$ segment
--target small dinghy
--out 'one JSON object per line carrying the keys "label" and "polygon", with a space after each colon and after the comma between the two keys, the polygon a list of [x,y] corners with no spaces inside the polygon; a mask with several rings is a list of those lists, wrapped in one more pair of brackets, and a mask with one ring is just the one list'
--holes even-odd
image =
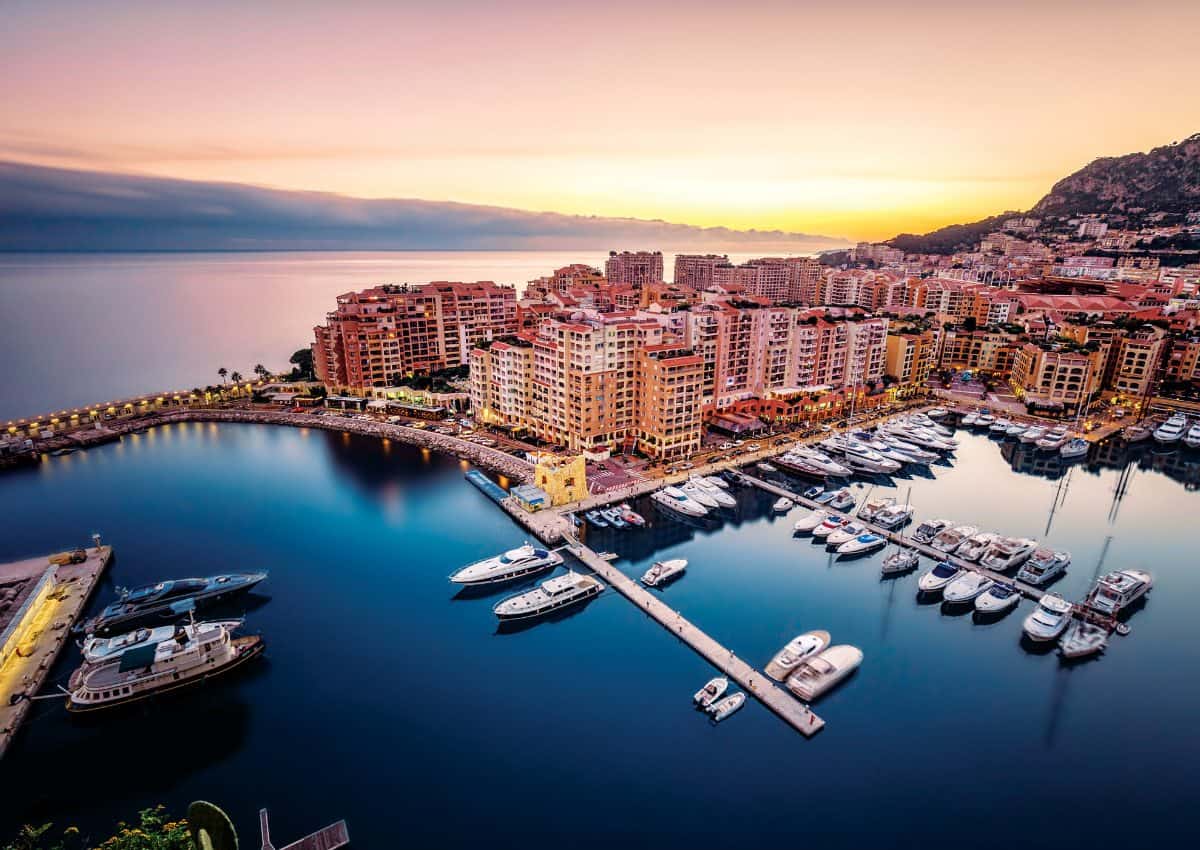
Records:
{"label": "small dinghy", "polygon": [[822,630],[815,630],[798,635],[780,650],[765,667],[766,675],[779,682],[785,681],[802,661],[828,647],[831,640],[829,632]]}
{"label": "small dinghy", "polygon": [[814,529],[825,521],[829,517],[829,513],[824,510],[818,509],[813,511],[796,522],[793,527],[795,532],[800,533],[811,533]]}
{"label": "small dinghy", "polygon": [[1063,658],[1079,658],[1089,656],[1103,651],[1107,646],[1108,631],[1101,626],[1082,620],[1075,620],[1067,629],[1061,638],[1059,646]]}
{"label": "small dinghy", "polygon": [[716,677],[711,680],[695,694],[693,699],[695,704],[702,708],[706,708],[721,697],[728,688],[729,682],[725,677]]}
{"label": "small dinghy", "polygon": [[975,610],[980,614],[988,615],[1006,612],[1017,606],[1021,598],[1020,592],[1014,585],[1001,582],[996,582],[989,588],[975,599]]}
{"label": "small dinghy", "polygon": [[983,574],[971,571],[966,571],[945,587],[943,594],[943,600],[949,604],[964,604],[972,602],[992,587],[995,581]]}
{"label": "small dinghy", "polygon": [[721,699],[710,705],[706,709],[714,723],[719,723],[740,709],[745,704],[746,696],[743,692],[738,692]]}
{"label": "small dinghy", "polygon": [[881,572],[886,575],[905,573],[914,570],[919,566],[920,558],[916,551],[900,547],[895,551],[885,557],[881,567]]}
{"label": "small dinghy", "polygon": [[773,504],[772,508],[775,513],[786,513],[794,507],[794,502],[790,499],[786,497],[782,497]]}

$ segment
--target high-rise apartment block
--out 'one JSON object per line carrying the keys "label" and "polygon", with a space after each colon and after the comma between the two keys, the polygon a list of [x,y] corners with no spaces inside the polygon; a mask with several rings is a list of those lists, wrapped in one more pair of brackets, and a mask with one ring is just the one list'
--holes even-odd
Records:
{"label": "high-rise apartment block", "polygon": [[640,288],[648,283],[661,282],[663,278],[663,256],[660,251],[648,252],[619,252],[611,251],[605,265],[605,276],[611,285],[627,285]]}

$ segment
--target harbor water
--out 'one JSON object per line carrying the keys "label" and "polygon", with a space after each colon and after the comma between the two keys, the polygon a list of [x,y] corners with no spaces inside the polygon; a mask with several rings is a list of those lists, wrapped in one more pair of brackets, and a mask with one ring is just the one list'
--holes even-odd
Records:
{"label": "harbor water", "polygon": [[[334,432],[197,423],[166,426],[0,477],[0,562],[83,544],[98,530],[117,556],[92,608],[111,600],[117,587],[228,570],[268,569],[262,591],[239,602],[248,631],[264,634],[268,650],[262,662],[206,687],[110,714],[75,719],[56,701],[41,702],[0,767],[0,834],[8,837],[23,821],[79,825],[91,836],[145,806],[162,803],[178,814],[195,798],[221,803],[250,842],[258,807],[270,807],[275,835],[297,836],[344,816],[356,847],[571,847],[732,845],[765,839],[824,847],[1135,847],[1175,843],[1177,801],[1191,788],[1200,742],[1191,727],[1200,709],[1196,617],[1200,580],[1194,561],[1200,454],[1098,446],[1088,461],[1067,468],[986,436],[965,434],[955,460],[911,477],[853,485],[857,495],[911,495],[919,519],[940,516],[1008,534],[1028,535],[1073,552],[1074,563],[1054,589],[1073,599],[1087,592],[1105,548],[1104,569],[1143,566],[1155,573],[1156,587],[1103,657],[1072,666],[1021,645],[1021,623],[1032,603],[991,624],[916,598],[917,573],[881,581],[880,554],[844,562],[790,529],[803,510],[772,516],[774,496],[749,488],[738,491],[739,507],[716,522],[684,522],[640,501],[646,529],[586,531],[589,546],[619,553],[618,566],[637,577],[657,559],[687,557],[688,572],[659,593],[690,620],[759,669],[791,636],[818,627],[865,651],[862,669],[815,705],[828,727],[807,741],[754,701],[717,727],[691,708],[691,696],[714,671],[622,597],[609,591],[569,614],[508,631],[498,629],[491,605],[532,581],[486,593],[456,593],[445,577],[460,565],[522,543],[523,533],[487,496],[464,479],[465,463],[408,447]],[[50,679],[64,682],[77,655],[72,650]]]}

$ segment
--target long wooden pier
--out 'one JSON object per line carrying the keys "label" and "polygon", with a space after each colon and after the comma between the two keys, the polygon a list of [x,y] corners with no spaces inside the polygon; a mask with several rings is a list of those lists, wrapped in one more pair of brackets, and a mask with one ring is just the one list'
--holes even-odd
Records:
{"label": "long wooden pier", "polygon": [[769,482],[743,472],[743,476],[746,481],[768,492],[790,499],[796,503],[814,509],[819,509],[857,521],[866,527],[870,532],[885,538],[891,542],[910,549],[937,561],[947,561],[955,565],[987,576],[993,580],[1011,585],[1018,589],[1023,596],[1036,601],[1041,599],[1047,591],[1016,580],[1003,574],[983,567],[976,563],[970,562],[917,542],[897,531],[889,531],[854,516],[853,511],[838,511],[807,498],[775,483]]}
{"label": "long wooden pier", "polygon": [[825,721],[791,694],[737,656],[683,616],[586,546],[571,537],[568,548],[575,556],[610,584],[609,585],[695,651],[804,736],[812,736],[824,727]]}

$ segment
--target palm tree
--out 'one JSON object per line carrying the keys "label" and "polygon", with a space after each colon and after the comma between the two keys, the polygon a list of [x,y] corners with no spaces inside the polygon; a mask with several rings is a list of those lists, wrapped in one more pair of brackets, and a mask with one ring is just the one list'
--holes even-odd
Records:
{"label": "palm tree", "polygon": [[269,372],[264,365],[260,364],[255,365],[253,371],[260,379],[265,380],[269,376]]}
{"label": "palm tree", "polygon": [[232,380],[234,384],[241,384],[243,380],[243,377],[240,373],[235,371],[230,375],[230,379]]}
{"label": "palm tree", "polygon": [[226,377],[228,374],[228,370],[222,366],[217,371],[218,375],[221,377],[223,385],[226,383]]}

